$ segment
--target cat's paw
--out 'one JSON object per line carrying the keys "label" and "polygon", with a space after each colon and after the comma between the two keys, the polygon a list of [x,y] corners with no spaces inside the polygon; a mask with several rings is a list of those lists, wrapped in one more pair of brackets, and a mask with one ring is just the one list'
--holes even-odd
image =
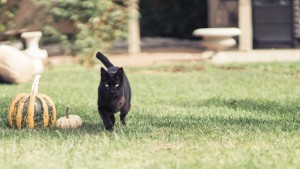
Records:
{"label": "cat's paw", "polygon": [[124,125],[127,125],[126,121],[122,121],[120,122]]}
{"label": "cat's paw", "polygon": [[112,127],[106,127],[106,130],[109,131],[113,131],[115,129]]}

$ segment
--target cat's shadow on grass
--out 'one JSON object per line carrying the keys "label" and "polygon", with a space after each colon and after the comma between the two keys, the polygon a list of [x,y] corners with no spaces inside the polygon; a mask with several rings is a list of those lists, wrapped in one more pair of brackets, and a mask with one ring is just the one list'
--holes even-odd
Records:
{"label": "cat's shadow on grass", "polygon": [[[264,101],[248,99],[237,100],[235,99],[210,98],[210,99],[201,101],[197,103],[191,103],[197,107],[215,107],[231,109],[233,113],[237,113],[237,116],[223,115],[200,115],[201,113],[199,108],[199,115],[188,115],[188,114],[181,116],[172,115],[160,116],[148,113],[144,115],[137,116],[138,120],[145,120],[141,126],[143,127],[148,125],[153,127],[162,128],[173,128],[186,130],[193,129],[203,129],[209,132],[213,132],[217,130],[226,130],[226,128],[233,128],[236,130],[257,130],[267,132],[275,130],[285,131],[289,132],[298,131],[300,127],[300,106],[295,102],[286,102],[284,103],[272,101]],[[241,109],[249,112],[246,114],[239,114]],[[179,106],[187,107],[191,105],[184,104]]]}

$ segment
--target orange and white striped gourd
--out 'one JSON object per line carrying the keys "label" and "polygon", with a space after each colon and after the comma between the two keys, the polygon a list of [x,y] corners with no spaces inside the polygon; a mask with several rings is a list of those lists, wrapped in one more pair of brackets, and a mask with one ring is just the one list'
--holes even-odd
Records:
{"label": "orange and white striped gourd", "polygon": [[36,127],[54,127],[56,120],[56,110],[55,106],[53,102],[49,96],[43,94],[39,94],[38,91],[39,84],[41,77],[40,75],[36,75],[32,84],[31,93],[21,93],[15,96],[11,103],[9,107],[9,111],[8,120],[10,126],[20,129],[24,127],[27,127],[32,129]]}
{"label": "orange and white striped gourd", "polygon": [[56,122],[56,127],[65,129],[66,128],[77,128],[81,126],[83,122],[81,118],[77,115],[69,115],[70,108],[68,106],[66,109],[66,116],[62,117],[59,118]]}

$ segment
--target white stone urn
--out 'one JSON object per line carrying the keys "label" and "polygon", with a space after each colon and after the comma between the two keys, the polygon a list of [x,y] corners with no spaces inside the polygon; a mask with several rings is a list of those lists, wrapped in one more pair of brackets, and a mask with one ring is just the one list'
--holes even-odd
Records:
{"label": "white stone urn", "polygon": [[236,28],[201,28],[193,31],[193,35],[198,37],[202,37],[203,38],[201,42],[200,41],[200,45],[214,52],[214,55],[220,53],[220,52],[225,50],[236,45],[236,41],[233,37],[238,36],[242,33],[240,29]]}
{"label": "white stone urn", "polygon": [[44,61],[48,56],[48,54],[46,50],[42,49],[39,48],[39,43],[40,39],[42,36],[42,32],[38,31],[34,32],[24,32],[21,34],[21,38],[22,38],[25,40],[26,48],[24,52],[32,59],[34,67],[34,71],[36,75],[37,74],[42,73],[42,72],[44,69]]}

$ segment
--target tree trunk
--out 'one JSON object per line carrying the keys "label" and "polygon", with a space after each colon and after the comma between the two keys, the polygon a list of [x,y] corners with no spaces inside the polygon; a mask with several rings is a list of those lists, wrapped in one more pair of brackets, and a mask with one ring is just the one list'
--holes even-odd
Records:
{"label": "tree trunk", "polygon": [[140,44],[140,34],[139,21],[139,17],[138,6],[139,0],[130,0],[130,12],[129,25],[129,29],[128,46],[128,50],[129,54],[136,54],[140,53],[141,49]]}

